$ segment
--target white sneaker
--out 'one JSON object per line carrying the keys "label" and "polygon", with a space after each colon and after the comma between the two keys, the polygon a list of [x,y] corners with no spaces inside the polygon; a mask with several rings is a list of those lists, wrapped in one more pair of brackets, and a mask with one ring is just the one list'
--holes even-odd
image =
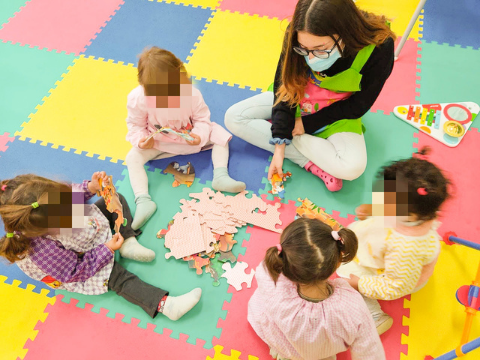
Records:
{"label": "white sneaker", "polygon": [[380,313],[382,314],[374,315],[373,317],[378,334],[380,335],[384,333],[388,330],[390,329],[393,324],[393,319],[392,317],[385,313]]}

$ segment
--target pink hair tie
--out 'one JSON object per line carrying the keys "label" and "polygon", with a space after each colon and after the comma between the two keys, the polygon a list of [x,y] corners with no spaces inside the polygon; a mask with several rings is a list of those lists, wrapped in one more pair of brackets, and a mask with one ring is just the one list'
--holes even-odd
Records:
{"label": "pink hair tie", "polygon": [[278,254],[280,254],[282,250],[282,248],[281,244],[276,244],[276,246],[278,250]]}
{"label": "pink hair tie", "polygon": [[428,194],[427,190],[426,189],[422,187],[423,188],[418,188],[417,191],[418,194],[422,196],[424,196]]}
{"label": "pink hair tie", "polygon": [[344,243],[344,241],[343,240],[338,233],[338,231],[332,231],[331,233],[333,238],[335,239],[333,240],[340,241],[343,245]]}
{"label": "pink hair tie", "polygon": [[1,190],[4,191],[5,191],[5,190],[7,186],[5,183],[3,186],[2,184]]}

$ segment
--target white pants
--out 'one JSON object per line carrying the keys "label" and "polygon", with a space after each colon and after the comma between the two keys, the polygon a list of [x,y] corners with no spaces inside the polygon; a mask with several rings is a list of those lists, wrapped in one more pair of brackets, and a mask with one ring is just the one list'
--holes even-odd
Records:
{"label": "white pants", "polygon": [[[285,157],[303,168],[310,160],[320,168],[336,178],[351,180],[358,178],[365,171],[367,160],[366,147],[363,135],[347,132],[343,132],[332,135],[326,139],[306,134],[294,137],[291,144],[285,147]],[[273,153],[276,146],[268,144],[272,137],[271,125],[267,120],[271,118],[274,97],[272,92],[265,92],[244,100],[230,107],[225,114],[225,126],[231,133],[256,146]]]}
{"label": "white pants", "polygon": [[[131,185],[136,199],[140,194],[148,194],[148,178],[144,166],[148,161],[156,159],[161,159],[176,156],[176,154],[166,153],[168,152],[162,152],[156,149],[140,149],[133,146],[126,157],[126,161]],[[228,167],[229,152],[228,143],[224,147],[213,143],[212,152],[212,160],[214,168]],[[210,147],[211,143],[207,143],[206,147]]]}

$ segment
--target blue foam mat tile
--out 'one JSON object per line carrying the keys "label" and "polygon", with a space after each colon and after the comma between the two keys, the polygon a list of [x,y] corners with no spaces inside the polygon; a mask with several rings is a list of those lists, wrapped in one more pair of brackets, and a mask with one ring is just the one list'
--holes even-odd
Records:
{"label": "blue foam mat tile", "polygon": [[[262,181],[264,174],[265,166],[269,165],[269,160],[270,153],[252,145],[233,135],[229,145],[230,152],[229,167],[230,176],[236,180],[245,182],[248,190],[256,192],[264,188]],[[261,91],[253,91],[201,80],[195,82],[195,87],[201,91],[205,101],[211,112],[211,121],[217,123],[225,128],[224,123],[224,117],[225,113],[230,106],[249,97],[259,94]],[[195,154],[177,156],[165,159],[150,161],[147,165],[151,170],[156,169],[165,169],[171,161],[175,161],[182,165],[191,162],[195,168],[196,176],[204,185],[206,181],[212,181],[213,177],[213,167],[211,157],[211,151],[210,150]]]}
{"label": "blue foam mat tile", "polygon": [[[0,274],[7,277],[6,284],[12,284],[13,280],[18,280],[22,282],[18,287],[25,289],[28,284],[32,284],[36,288],[32,291],[39,294],[43,288],[48,291],[47,297],[51,297],[55,296],[55,291],[43,283],[35,280],[31,278],[26,275],[20,270],[16,264],[9,264],[3,257],[0,261]],[[4,236],[4,232],[3,232],[0,236]],[[3,223],[2,226],[3,229]]]}
{"label": "blue foam mat tile", "polygon": [[92,56],[135,64],[138,62],[137,56],[145,47],[153,45],[169,50],[184,62],[186,59],[212,14],[212,10],[172,4],[161,2],[142,0],[127,0],[87,48],[85,54]]}
{"label": "blue foam mat tile", "polygon": [[480,8],[478,0],[459,0],[457,1],[445,0],[426,1],[424,8],[423,28],[422,39],[428,42],[447,43],[452,46],[454,45],[469,46],[477,49],[480,48]]}
{"label": "blue foam mat tile", "polygon": [[43,146],[38,143],[32,143],[15,138],[15,140],[9,143],[8,149],[0,157],[0,178],[2,179],[14,177],[21,174],[32,173],[57,180],[75,182],[81,182],[86,179],[90,179],[92,174],[96,171],[104,171],[113,176],[114,181],[122,177],[122,172],[126,167],[119,163],[113,163],[107,160],[100,160],[97,158],[73,153],[73,149],[69,152],[58,149],[54,149],[49,146]]}

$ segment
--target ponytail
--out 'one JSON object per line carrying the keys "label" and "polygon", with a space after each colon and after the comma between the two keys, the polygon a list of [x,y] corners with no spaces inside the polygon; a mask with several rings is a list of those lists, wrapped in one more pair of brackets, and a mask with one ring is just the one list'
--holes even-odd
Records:
{"label": "ponytail", "polygon": [[[30,248],[30,239],[19,233],[14,232],[12,233],[8,233],[0,239],[0,256],[5,257],[11,264],[24,258]],[[12,234],[14,236],[8,236]]]}
{"label": "ponytail", "polygon": [[355,234],[351,229],[343,228],[338,231],[339,236],[341,237],[342,241],[338,241],[341,258],[341,263],[347,263],[351,261],[355,258],[357,252],[358,246],[358,240]]}
{"label": "ponytail", "polygon": [[270,247],[267,251],[264,261],[264,265],[274,282],[276,283],[280,274],[283,272],[283,268],[284,264],[283,258],[284,254],[276,247]]}

